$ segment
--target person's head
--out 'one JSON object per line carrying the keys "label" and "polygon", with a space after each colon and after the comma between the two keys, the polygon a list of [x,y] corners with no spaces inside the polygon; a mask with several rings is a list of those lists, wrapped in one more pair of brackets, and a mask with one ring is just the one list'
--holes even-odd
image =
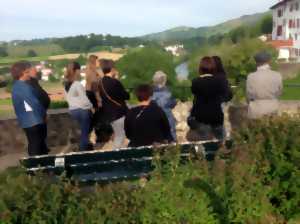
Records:
{"label": "person's head", "polygon": [[105,75],[106,75],[110,74],[114,67],[114,62],[113,60],[103,59],[100,61],[100,65],[102,70],[104,74]]}
{"label": "person's head", "polygon": [[213,56],[212,58],[214,61],[216,68],[215,66],[216,70],[215,68],[215,73],[219,75],[226,75],[226,74],[223,64],[222,59],[218,56]]}
{"label": "person's head", "polygon": [[96,69],[97,67],[97,63],[98,57],[95,55],[90,55],[87,62],[87,68],[90,69]]}
{"label": "person's head", "polygon": [[30,79],[32,74],[32,64],[30,62],[26,61],[19,61],[12,65],[11,70],[11,74],[14,80],[23,80],[25,81]]}
{"label": "person's head", "polygon": [[80,64],[77,62],[72,62],[68,64],[66,70],[65,79],[70,82],[77,80],[80,78],[80,74],[81,68]]}
{"label": "person's head", "polygon": [[254,57],[257,67],[267,64],[269,64],[271,60],[271,56],[268,52],[264,51],[257,53]]}
{"label": "person's head", "polygon": [[156,86],[160,88],[166,86],[167,80],[167,76],[164,72],[160,71],[158,71],[154,74],[153,78],[153,82],[154,86]]}
{"label": "person's head", "polygon": [[216,68],[214,60],[210,57],[203,57],[200,62],[199,69],[199,73],[200,75],[209,74],[215,74]]}
{"label": "person's head", "polygon": [[153,94],[153,90],[152,86],[151,86],[147,84],[142,84],[138,86],[135,90],[135,95],[136,95],[139,102],[144,102],[151,101],[151,98]]}

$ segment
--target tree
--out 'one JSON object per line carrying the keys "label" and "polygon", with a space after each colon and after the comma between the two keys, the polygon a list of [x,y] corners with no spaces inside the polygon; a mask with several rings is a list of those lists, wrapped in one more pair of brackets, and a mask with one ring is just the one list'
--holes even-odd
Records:
{"label": "tree", "polygon": [[119,60],[116,65],[121,74],[124,83],[127,88],[134,88],[138,85],[142,83],[152,83],[152,78],[155,72],[159,70],[165,72],[168,76],[168,83],[171,87],[175,86],[176,80],[176,75],[173,60],[173,56],[167,52],[160,48],[152,47],[144,47],[146,48],[139,49],[135,51],[130,52]]}
{"label": "tree", "polygon": [[8,55],[6,48],[2,47],[0,47],[0,57],[7,57]]}
{"label": "tree", "polygon": [[37,54],[34,50],[30,49],[29,51],[28,49],[27,56],[30,57],[36,57],[37,55]]}
{"label": "tree", "polygon": [[273,20],[272,15],[267,15],[269,16],[264,17],[262,21],[261,22],[260,26],[260,30],[262,34],[268,34],[272,33],[273,25]]}

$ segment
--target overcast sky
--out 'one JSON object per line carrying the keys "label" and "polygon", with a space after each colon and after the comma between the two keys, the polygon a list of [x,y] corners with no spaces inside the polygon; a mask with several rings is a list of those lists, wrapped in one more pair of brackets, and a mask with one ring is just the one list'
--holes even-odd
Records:
{"label": "overcast sky", "polygon": [[25,39],[48,37],[57,37],[61,36],[93,33],[100,34],[100,33],[127,36],[137,36],[159,31],[184,25],[196,27],[213,25],[221,22],[247,14],[251,14],[268,10],[270,6],[279,1],[277,0],[253,0],[249,1],[241,0],[215,0],[211,1],[197,0],[93,0],[2,0],[0,11],[0,40]]}

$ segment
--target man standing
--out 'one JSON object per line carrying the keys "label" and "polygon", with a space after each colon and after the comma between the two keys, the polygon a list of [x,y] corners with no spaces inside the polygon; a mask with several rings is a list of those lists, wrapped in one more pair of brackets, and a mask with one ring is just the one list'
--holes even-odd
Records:
{"label": "man standing", "polygon": [[257,119],[261,118],[266,115],[270,115],[277,114],[279,107],[279,103],[278,99],[282,92],[282,78],[281,74],[272,70],[269,64],[271,60],[271,56],[265,52],[260,52],[254,57],[257,65],[257,71],[248,75],[247,81],[246,92],[247,90],[248,110],[248,117],[251,119]]}
{"label": "man standing", "polygon": [[11,72],[14,82],[12,92],[12,98],[14,107],[20,126],[24,129],[28,142],[28,152],[29,156],[34,156],[47,154],[48,150],[46,142],[47,132],[47,128],[45,122],[46,114],[46,110],[45,108],[39,99],[39,94],[37,90],[26,82],[30,80],[32,73],[32,65],[28,62],[22,61],[14,64],[11,68]]}

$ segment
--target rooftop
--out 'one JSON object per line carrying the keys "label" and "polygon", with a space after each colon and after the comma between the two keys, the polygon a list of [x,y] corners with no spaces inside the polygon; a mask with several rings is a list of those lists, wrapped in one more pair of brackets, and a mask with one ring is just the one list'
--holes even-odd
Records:
{"label": "rooftop", "polygon": [[282,0],[280,1],[276,4],[271,7],[270,9],[275,9],[280,6],[292,0]]}

